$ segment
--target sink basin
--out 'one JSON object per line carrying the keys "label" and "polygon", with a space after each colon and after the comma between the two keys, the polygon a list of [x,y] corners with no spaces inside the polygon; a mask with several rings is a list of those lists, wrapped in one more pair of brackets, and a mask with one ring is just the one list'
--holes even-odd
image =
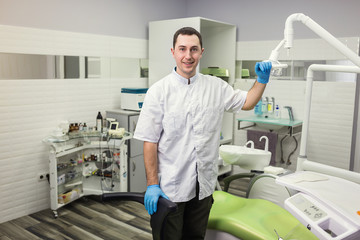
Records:
{"label": "sink basin", "polygon": [[219,149],[219,153],[225,164],[232,165],[237,165],[244,169],[251,170],[257,170],[262,171],[265,167],[269,165],[271,158],[271,152],[269,151],[251,148],[245,146],[229,145],[222,145]]}

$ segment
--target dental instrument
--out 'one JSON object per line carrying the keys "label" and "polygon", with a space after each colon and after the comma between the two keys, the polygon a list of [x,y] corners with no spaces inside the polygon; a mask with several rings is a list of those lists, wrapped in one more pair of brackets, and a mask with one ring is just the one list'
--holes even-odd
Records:
{"label": "dental instrument", "polygon": [[298,158],[296,172],[276,179],[277,183],[293,189],[300,192],[285,200],[285,208],[295,216],[316,235],[321,239],[359,239],[360,235],[360,173],[334,167],[312,161],[307,158],[306,151],[309,127],[312,89],[313,75],[313,71],[322,71],[343,72],[360,73],[360,57],[343,44],[328,32],[310,18],[301,13],[297,13],[289,16],[286,21],[284,33],[284,38],[277,47],[273,50],[269,59],[273,61],[277,61],[280,49],[283,45],[289,51],[293,44],[293,22],[300,21],[354,63],[357,66],[342,66],[313,64],[308,68],[307,76],[305,102],[305,110],[302,133],[300,153]]}

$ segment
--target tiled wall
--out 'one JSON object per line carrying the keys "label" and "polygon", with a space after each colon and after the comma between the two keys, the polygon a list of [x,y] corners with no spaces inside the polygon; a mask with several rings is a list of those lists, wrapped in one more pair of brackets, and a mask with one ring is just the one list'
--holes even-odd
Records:
{"label": "tiled wall", "polygon": [[[349,169],[353,121],[355,90],[355,82],[331,82],[315,81],[313,85],[313,89],[309,131],[307,147],[307,155],[309,160],[345,169]],[[295,119],[303,119],[304,111],[305,81],[271,80],[262,96],[275,97],[275,102],[282,107],[286,105],[292,106]],[[242,145],[246,142],[246,130],[238,130],[235,122],[234,139],[235,144]],[[284,157],[287,158],[290,153],[295,147],[295,141],[288,139],[284,142]],[[249,89],[252,85],[254,80],[237,80],[236,88]],[[296,167],[296,159],[299,153],[299,147],[291,158],[292,166],[284,166],[294,170]],[[237,113],[237,117],[247,115],[253,115],[254,111]],[[286,109],[282,109],[282,118],[288,118],[288,114]],[[278,146],[277,151],[277,162],[280,162],[280,150]],[[299,143],[301,136],[296,136]]]}
{"label": "tiled wall", "polygon": [[[1,174],[0,183],[0,223],[45,209],[50,207],[49,184],[45,181],[38,182],[38,174],[49,172],[48,147],[41,141],[63,120],[87,122],[89,126],[94,125],[98,110],[104,112],[109,109],[120,108],[120,91],[122,87],[147,87],[147,78],[112,78],[94,79],[48,79],[0,80],[0,170]],[[143,40],[84,34],[52,31],[4,26],[0,26],[1,37],[0,42],[0,52],[9,52],[42,54],[116,57],[147,58],[147,41]]]}

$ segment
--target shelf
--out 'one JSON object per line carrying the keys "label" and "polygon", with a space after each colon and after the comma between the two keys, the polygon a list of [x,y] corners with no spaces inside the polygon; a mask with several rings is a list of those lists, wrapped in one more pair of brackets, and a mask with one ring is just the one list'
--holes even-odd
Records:
{"label": "shelf", "polygon": [[66,184],[65,182],[64,187],[67,188],[79,185],[83,183],[82,181],[77,181],[77,182]]}
{"label": "shelf", "polygon": [[[64,143],[68,142],[72,140],[80,139],[95,138],[108,138],[108,135],[106,134],[95,131],[84,131],[86,132],[69,133],[68,135],[60,136],[49,136],[42,140],[44,142],[48,144],[53,144]],[[132,137],[132,133],[126,131],[122,137],[110,136],[112,137],[108,139],[116,139],[123,140],[121,139]]]}
{"label": "shelf", "polygon": [[[56,137],[50,136],[42,140],[47,144],[53,147],[56,154],[56,157],[60,157],[90,148],[104,148],[116,146],[120,146],[123,141],[127,140],[132,138],[132,133],[127,132],[121,137],[108,136],[107,134],[102,134],[98,132],[83,132],[75,134],[67,135],[60,137]],[[98,138],[98,140],[91,140],[88,138]]]}
{"label": "shelf", "polygon": [[282,119],[268,118],[256,116],[251,116],[249,117],[237,118],[238,124],[238,130],[245,129],[251,127],[255,126],[254,125],[241,128],[240,125],[241,121],[252,122],[261,129],[272,131],[276,131],[277,133],[281,133],[290,136],[294,136],[300,134],[301,134],[302,128],[302,121],[300,120],[296,120],[292,121],[288,119]]}
{"label": "shelf", "polygon": [[282,119],[268,118],[255,116],[251,116],[251,117],[238,118],[237,121],[244,121],[258,123],[275,125],[292,127],[298,126],[303,124],[301,120],[296,120],[292,121],[288,119]]}

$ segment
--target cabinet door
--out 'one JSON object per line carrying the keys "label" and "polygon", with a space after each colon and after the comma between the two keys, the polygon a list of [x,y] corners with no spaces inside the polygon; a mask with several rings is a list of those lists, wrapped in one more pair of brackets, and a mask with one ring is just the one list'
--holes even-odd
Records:
{"label": "cabinet door", "polygon": [[[133,157],[144,154],[143,153],[143,141],[140,141],[136,139],[132,138],[131,140],[130,138],[129,152],[129,156],[130,158]],[[130,132],[134,133],[138,119],[139,119],[139,115],[132,115],[134,116],[129,116],[129,132]]]}
{"label": "cabinet door", "polygon": [[146,181],[145,168],[144,164],[143,155],[140,155],[135,157],[129,158],[129,172],[130,176],[129,187],[129,191],[132,192],[142,192],[146,191]]}

